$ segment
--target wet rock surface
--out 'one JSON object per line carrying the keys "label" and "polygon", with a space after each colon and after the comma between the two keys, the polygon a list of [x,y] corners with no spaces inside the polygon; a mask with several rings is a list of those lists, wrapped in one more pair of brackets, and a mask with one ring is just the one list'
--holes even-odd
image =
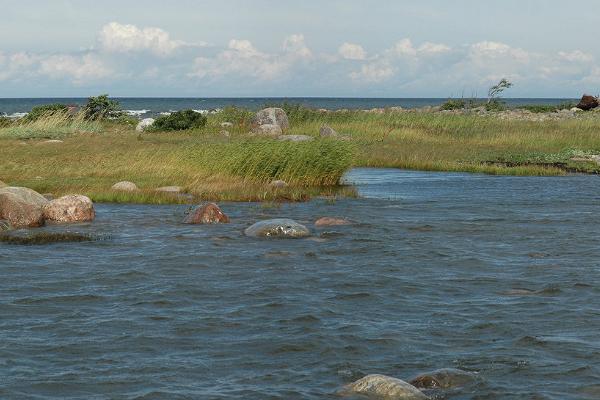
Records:
{"label": "wet rock surface", "polygon": [[207,203],[197,207],[190,213],[185,217],[183,223],[188,224],[209,224],[228,223],[230,222],[229,217],[225,214],[223,212],[217,204],[213,203]]}
{"label": "wet rock surface", "polygon": [[349,395],[356,394],[366,396],[370,398],[386,399],[391,400],[425,400],[429,398],[418,389],[412,385],[402,380],[385,375],[373,374],[364,377],[348,385],[343,389],[342,394]]}
{"label": "wet rock surface", "polygon": [[45,220],[57,223],[64,223],[85,222],[94,220],[95,216],[95,211],[93,203],[88,197],[80,195],[68,195],[51,201],[43,206],[43,213]]}
{"label": "wet rock surface", "polygon": [[6,220],[13,228],[36,227],[44,225],[44,219],[42,207],[49,202],[40,194],[28,188],[20,187],[5,187],[0,189],[0,219]]}
{"label": "wet rock surface", "polygon": [[283,218],[276,219],[266,220],[258,222],[247,228],[244,232],[246,236],[253,237],[278,238],[302,238],[310,235],[310,231],[303,225],[291,219]]}

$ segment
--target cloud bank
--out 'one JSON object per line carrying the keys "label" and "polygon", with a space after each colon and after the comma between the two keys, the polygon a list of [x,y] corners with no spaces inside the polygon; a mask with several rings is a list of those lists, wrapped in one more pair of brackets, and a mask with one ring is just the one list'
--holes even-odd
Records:
{"label": "cloud bank", "polygon": [[[85,50],[60,53],[0,52],[0,84],[15,91],[22,87],[32,92],[41,82],[48,91],[54,87],[71,88],[76,92],[100,88],[104,91],[124,95],[272,96],[388,96],[393,97],[470,95],[483,94],[488,86],[504,76],[515,82],[515,90],[510,94],[525,96],[566,95],[565,88],[574,96],[600,82],[600,69],[594,56],[580,49],[564,49],[555,53],[536,52],[495,41],[482,41],[453,47],[445,43],[415,42],[409,38],[395,38],[382,50],[366,49],[358,43],[345,42],[327,52],[314,50],[301,32],[281,38],[279,49],[263,50],[246,38],[229,38],[225,46],[209,45],[197,38],[190,42],[175,38],[164,29],[111,22],[102,27],[97,34],[97,40]],[[556,93],[556,88],[562,88],[562,93]]]}

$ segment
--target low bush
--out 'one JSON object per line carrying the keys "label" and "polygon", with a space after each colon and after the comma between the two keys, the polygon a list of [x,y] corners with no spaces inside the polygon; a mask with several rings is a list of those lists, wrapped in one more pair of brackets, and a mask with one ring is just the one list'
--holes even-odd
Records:
{"label": "low bush", "polygon": [[266,107],[275,107],[283,109],[286,113],[291,124],[297,124],[305,122],[309,122],[318,120],[322,118],[322,114],[317,110],[310,108],[298,103],[289,103],[285,102],[280,104],[267,104]]}
{"label": "low bush", "polygon": [[576,104],[571,102],[562,103],[557,105],[524,105],[517,108],[527,110],[533,113],[545,113],[554,112],[565,109],[570,109],[576,106]]}
{"label": "low bush", "polygon": [[465,109],[467,104],[466,103],[463,99],[450,99],[443,103],[440,109],[445,110],[454,110]]}
{"label": "low bush", "polygon": [[49,104],[33,107],[31,111],[21,120],[24,122],[30,122],[38,120],[39,118],[55,114],[64,113],[68,112],[68,107],[63,104],[56,103],[54,104]]}
{"label": "low bush", "polygon": [[206,116],[192,110],[184,110],[182,111],[174,112],[169,115],[160,116],[155,121],[151,128],[152,131],[175,131],[193,129],[205,127],[207,120]]}
{"label": "low bush", "polygon": [[253,114],[252,112],[246,109],[233,106],[229,106],[220,111],[219,113],[215,114],[219,122],[230,122],[236,125],[241,127],[245,127],[249,126],[252,118]]}

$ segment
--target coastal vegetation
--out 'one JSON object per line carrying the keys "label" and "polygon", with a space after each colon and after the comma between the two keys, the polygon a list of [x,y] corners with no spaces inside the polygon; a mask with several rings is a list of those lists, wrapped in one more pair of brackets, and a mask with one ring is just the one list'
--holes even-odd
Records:
{"label": "coastal vegetation", "polygon": [[[368,110],[317,110],[293,104],[280,104],[289,119],[289,128],[285,130],[286,137],[313,139],[299,142],[252,134],[253,112],[232,107],[205,115],[190,110],[157,118],[151,129],[142,133],[135,130],[137,119],[120,116],[114,103],[100,101],[108,107],[91,112],[85,107],[75,113],[57,107],[38,117],[5,122],[0,127],[0,178],[9,184],[29,187],[41,193],[63,194],[82,193],[96,201],[159,203],[188,202],[189,197],[156,191],[158,187],[178,185],[186,193],[198,199],[250,201],[300,201],[315,196],[354,195],[353,189],[339,185],[341,176],[351,167],[386,167],[438,171],[455,171],[507,175],[561,175],[571,172],[600,173],[598,158],[600,154],[600,113],[596,111],[578,112],[538,106],[498,112],[462,107],[442,107],[419,110],[384,109]],[[114,191],[110,186],[121,180],[134,181],[141,190],[132,192]],[[330,127],[336,136],[322,137],[319,132],[325,126]]]}

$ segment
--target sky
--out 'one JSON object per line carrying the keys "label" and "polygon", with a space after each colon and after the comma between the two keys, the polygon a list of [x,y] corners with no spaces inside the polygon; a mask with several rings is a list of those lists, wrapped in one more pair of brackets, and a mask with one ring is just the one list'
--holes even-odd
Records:
{"label": "sky", "polygon": [[586,91],[596,95],[600,90],[600,45],[600,1],[590,1],[583,7],[561,0],[505,0],[494,2],[475,0],[362,0],[197,0],[145,1],[31,0],[0,0],[0,97],[55,97],[88,96],[104,93],[120,97],[304,97],[460,97],[485,96],[487,88],[504,77],[515,83],[506,97],[577,97]]}

